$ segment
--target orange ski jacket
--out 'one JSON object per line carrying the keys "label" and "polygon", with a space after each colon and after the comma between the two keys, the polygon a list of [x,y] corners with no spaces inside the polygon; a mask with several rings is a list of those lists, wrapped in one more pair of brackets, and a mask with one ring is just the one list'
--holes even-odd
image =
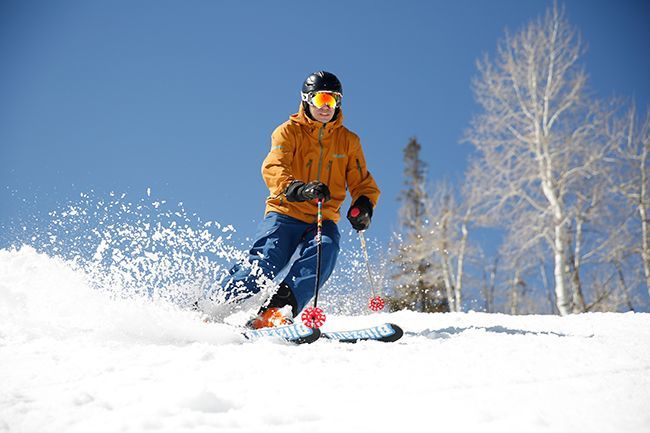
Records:
{"label": "orange ski jacket", "polygon": [[276,212],[287,215],[307,223],[315,223],[317,216],[317,202],[288,202],[284,193],[288,186],[295,180],[306,182],[317,180],[326,184],[330,188],[331,199],[323,204],[323,219],[338,222],[340,218],[340,209],[346,197],[346,190],[349,189],[353,202],[363,195],[369,198],[374,208],[381,193],[367,167],[359,137],[343,126],[343,115],[340,109],[337,117],[334,121],[323,124],[307,117],[301,104],[298,113],[291,115],[288,121],[276,128],[272,135],[271,148],[262,165],[262,175],[271,193],[266,201],[265,213]]}

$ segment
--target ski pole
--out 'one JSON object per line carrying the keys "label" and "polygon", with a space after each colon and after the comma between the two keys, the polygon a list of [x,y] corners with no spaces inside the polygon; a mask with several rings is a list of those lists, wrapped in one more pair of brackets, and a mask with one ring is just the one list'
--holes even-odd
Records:
{"label": "ski pole", "polygon": [[366,266],[371,287],[371,297],[368,305],[370,310],[375,311],[379,311],[383,309],[385,305],[385,302],[382,297],[376,294],[374,280],[371,270],[370,265],[366,242],[364,234],[364,231],[358,231],[361,246],[365,259]]}
{"label": "ski pole", "polygon": [[321,267],[322,245],[322,199],[318,199],[317,218],[317,231],[316,235],[317,251],[316,274],[315,292],[314,299],[314,308],[317,308],[317,303],[319,291],[320,281]]}
{"label": "ski pole", "polygon": [[322,309],[317,306],[320,282],[322,247],[322,224],[323,220],[322,213],[322,199],[318,199],[317,208],[317,230],[315,239],[317,246],[316,269],[316,273],[314,295],[314,302],[313,307],[306,308],[301,315],[301,319],[305,326],[316,329],[321,327],[325,321],[326,317]]}

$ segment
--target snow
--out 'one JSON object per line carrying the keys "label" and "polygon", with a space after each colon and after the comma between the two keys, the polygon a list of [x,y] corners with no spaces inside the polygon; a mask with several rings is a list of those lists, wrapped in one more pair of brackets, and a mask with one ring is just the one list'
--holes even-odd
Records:
{"label": "snow", "polygon": [[321,340],[311,345],[294,346],[274,340],[247,342],[233,326],[202,322],[195,314],[173,308],[167,303],[122,299],[94,289],[86,274],[64,260],[24,247],[18,250],[0,250],[0,432],[306,432],[379,432],[428,431],[451,432],[650,432],[650,314],[588,314],[565,317],[488,315],[483,313],[427,314],[408,312],[372,314],[355,317],[330,315],[324,329],[337,330],[362,327],[387,321],[399,324],[407,333],[397,344],[370,342],[348,345]]}

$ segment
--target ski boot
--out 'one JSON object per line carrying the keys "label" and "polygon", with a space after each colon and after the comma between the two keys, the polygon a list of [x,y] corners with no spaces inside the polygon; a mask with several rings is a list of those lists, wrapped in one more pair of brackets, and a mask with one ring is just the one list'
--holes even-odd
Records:
{"label": "ski boot", "polygon": [[267,308],[262,311],[255,317],[251,319],[246,323],[246,327],[253,329],[258,329],[262,328],[283,326],[293,324],[293,320],[291,314],[291,306],[286,306],[282,308],[272,307]]}

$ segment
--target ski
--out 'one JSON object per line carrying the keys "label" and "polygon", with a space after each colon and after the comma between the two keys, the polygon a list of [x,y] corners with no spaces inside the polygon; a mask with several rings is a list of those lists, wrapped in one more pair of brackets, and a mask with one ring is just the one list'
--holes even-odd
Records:
{"label": "ski", "polygon": [[397,325],[390,323],[385,323],[380,325],[362,329],[346,331],[337,331],[323,332],[322,334],[323,338],[346,343],[355,343],[359,341],[369,341],[392,342],[399,340],[404,334],[402,329]]}
{"label": "ski", "polygon": [[400,339],[404,333],[402,329],[396,324],[388,323],[366,328],[354,330],[321,332],[319,329],[312,329],[300,323],[290,325],[275,327],[255,329],[247,329],[243,331],[243,335],[250,340],[256,340],[264,338],[277,338],[295,344],[313,343],[321,337],[330,340],[346,343],[355,343],[359,341],[367,341],[394,342]]}
{"label": "ski", "polygon": [[321,336],[321,330],[309,328],[301,323],[297,323],[295,324],[276,327],[253,329],[248,329],[242,332],[246,338],[250,340],[256,340],[262,338],[275,337],[294,344],[313,343]]}

